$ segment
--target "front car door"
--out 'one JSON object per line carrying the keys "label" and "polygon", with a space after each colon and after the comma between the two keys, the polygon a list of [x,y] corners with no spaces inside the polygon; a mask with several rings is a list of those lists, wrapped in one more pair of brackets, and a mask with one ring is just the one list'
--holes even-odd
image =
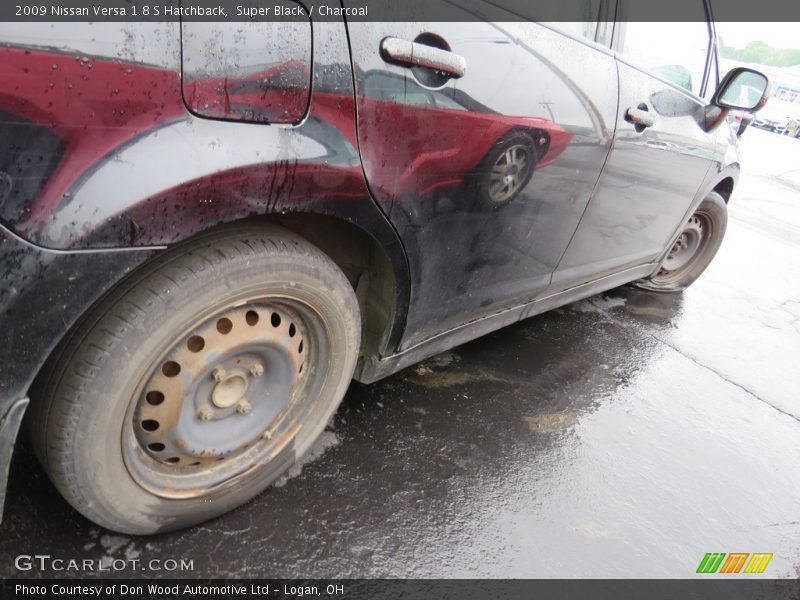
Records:
{"label": "front car door", "polygon": [[[548,288],[554,270],[573,235],[596,184],[613,138],[617,108],[617,68],[610,49],[594,42],[599,26],[596,18],[571,25],[570,33],[525,21],[512,14],[505,23],[477,22],[469,16],[461,22],[407,23],[348,23],[356,84],[359,147],[371,193],[399,232],[407,251],[412,279],[411,302],[402,350],[455,327],[531,300]],[[431,69],[405,67],[391,54],[413,43],[447,49],[467,66],[463,77],[438,78]]]}
{"label": "front car door", "polygon": [[638,10],[646,10],[646,3],[630,2],[620,3],[624,22],[617,23],[615,38],[619,68],[620,96],[616,133],[613,146],[594,195],[570,245],[553,277],[552,290],[558,291],[610,274],[658,260],[681,223],[718,154],[715,134],[706,131],[699,116],[706,103],[702,98],[709,78],[713,87],[717,74],[710,78],[713,53],[713,37],[703,0],[692,0],[693,21],[677,23],[652,23],[639,20]]}

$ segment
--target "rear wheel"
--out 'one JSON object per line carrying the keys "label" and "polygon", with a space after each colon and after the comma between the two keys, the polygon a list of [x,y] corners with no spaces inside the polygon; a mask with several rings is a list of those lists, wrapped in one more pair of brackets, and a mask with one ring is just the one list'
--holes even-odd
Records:
{"label": "rear wheel", "polygon": [[75,508],[102,526],[125,533],[142,534],[184,527],[220,515],[257,495],[301,456],[324,428],[345,393],[355,365],[360,337],[360,319],[356,297],[347,279],[328,257],[305,241],[282,229],[227,230],[198,240],[164,256],[130,280],[98,306],[75,331],[37,384],[29,424],[37,455],[58,489]]}
{"label": "rear wheel", "polygon": [[666,292],[676,292],[684,290],[696,280],[708,266],[716,254],[723,240],[727,224],[727,207],[723,197],[713,191],[703,201],[684,225],[680,234],[660,266],[658,272],[648,278],[637,281],[634,285],[648,290]]}

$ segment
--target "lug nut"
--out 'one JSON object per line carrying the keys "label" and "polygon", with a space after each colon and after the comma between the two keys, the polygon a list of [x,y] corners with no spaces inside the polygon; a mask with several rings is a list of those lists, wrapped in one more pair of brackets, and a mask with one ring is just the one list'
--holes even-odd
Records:
{"label": "lug nut", "polygon": [[239,414],[249,414],[252,410],[252,405],[246,399],[242,399],[236,406],[236,409]]}
{"label": "lug nut", "polygon": [[201,407],[198,411],[197,416],[203,421],[210,421],[214,416],[214,411],[208,406],[206,405]]}
{"label": "lug nut", "polygon": [[218,367],[213,370],[212,375],[215,381],[220,382],[224,380],[227,374],[225,370],[221,367]]}
{"label": "lug nut", "polygon": [[250,373],[255,377],[260,377],[264,372],[264,366],[259,363],[253,363],[249,369]]}

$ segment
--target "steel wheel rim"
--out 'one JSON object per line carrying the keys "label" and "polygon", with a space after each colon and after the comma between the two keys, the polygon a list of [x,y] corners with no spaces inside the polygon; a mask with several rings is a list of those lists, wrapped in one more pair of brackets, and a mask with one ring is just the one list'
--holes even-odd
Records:
{"label": "steel wheel rim", "polygon": [[148,368],[137,386],[128,408],[122,433],[123,460],[130,475],[143,488],[160,497],[179,499],[203,496],[238,483],[256,473],[289,446],[305,423],[312,420],[316,410],[322,408],[316,400],[325,378],[330,352],[326,326],[321,316],[303,301],[283,297],[267,296],[236,303],[210,312],[176,338]]}
{"label": "steel wheel rim", "polygon": [[498,158],[491,170],[488,190],[490,199],[496,203],[505,202],[516,194],[526,182],[531,164],[530,151],[524,144],[516,144],[504,151]]}
{"label": "steel wheel rim", "polygon": [[713,232],[713,223],[709,214],[698,210],[685,224],[681,232],[664,260],[658,273],[653,279],[657,283],[670,283],[681,278],[696,265],[698,260],[703,254],[707,248]]}

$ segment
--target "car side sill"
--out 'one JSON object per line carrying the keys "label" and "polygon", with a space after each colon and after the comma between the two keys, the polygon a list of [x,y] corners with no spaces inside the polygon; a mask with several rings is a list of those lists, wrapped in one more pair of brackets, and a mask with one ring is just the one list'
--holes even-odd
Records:
{"label": "car side sill", "polygon": [[402,352],[379,359],[373,357],[361,358],[353,378],[362,383],[372,383],[427,358],[511,324],[569,303],[583,299],[647,276],[653,273],[657,263],[648,263],[552,294],[457,327],[432,337]]}
{"label": "car side sill", "polygon": [[0,523],[2,523],[3,509],[6,492],[6,488],[14,445],[18,431],[27,407],[29,403],[29,399],[25,397],[12,402],[5,412],[0,414]]}

